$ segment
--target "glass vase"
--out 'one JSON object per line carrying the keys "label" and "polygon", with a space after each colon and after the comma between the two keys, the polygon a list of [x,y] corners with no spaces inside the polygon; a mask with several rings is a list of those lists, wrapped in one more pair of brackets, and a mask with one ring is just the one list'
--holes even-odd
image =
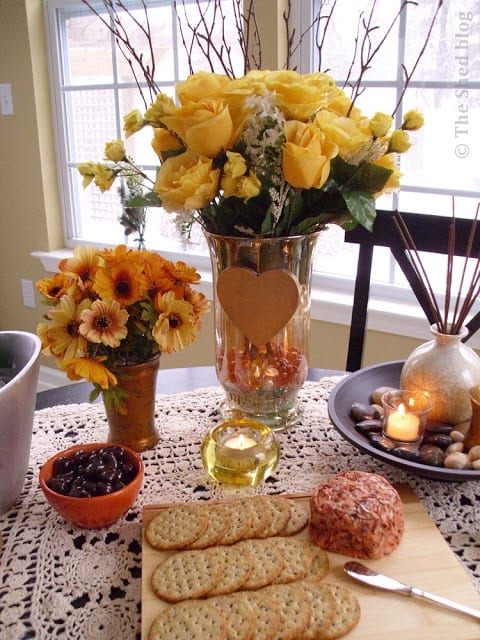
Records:
{"label": "glass vase", "polygon": [[205,232],[210,252],[213,276],[216,356],[216,370],[219,381],[225,391],[225,398],[220,410],[226,420],[242,417],[263,422],[274,430],[286,429],[300,420],[301,410],[298,400],[298,392],[305,381],[308,373],[307,351],[309,342],[311,277],[314,251],[319,233],[300,236],[273,238],[251,238],[223,236]]}
{"label": "glass vase", "polygon": [[160,356],[158,355],[148,361],[134,365],[127,365],[115,368],[114,372],[118,380],[118,384],[128,395],[125,400],[126,413],[121,413],[113,407],[108,407],[105,403],[105,408],[109,429],[108,442],[125,445],[138,452],[154,448],[159,439],[159,435],[155,425],[155,410],[156,382],[159,368]]}
{"label": "glass vase", "polygon": [[468,335],[468,331],[465,327],[456,335],[446,334],[438,331],[436,325],[431,325],[430,330],[434,339],[423,344],[416,348],[406,360],[402,369],[400,381],[401,388],[420,390],[427,393],[432,402],[432,406],[429,416],[429,420],[454,425],[469,421],[472,413],[469,391],[471,387],[480,384],[480,358],[472,348],[461,341]]}

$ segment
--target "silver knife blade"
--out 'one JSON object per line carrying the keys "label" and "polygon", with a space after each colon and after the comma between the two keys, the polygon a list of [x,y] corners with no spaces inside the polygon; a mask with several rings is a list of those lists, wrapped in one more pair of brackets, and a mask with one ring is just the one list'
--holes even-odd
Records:
{"label": "silver knife blade", "polygon": [[348,561],[344,566],[345,571],[350,577],[374,587],[398,593],[409,596],[414,596],[469,616],[480,622],[480,611],[472,608],[452,601],[444,597],[433,594],[410,585],[405,584],[397,580],[379,573],[357,561]]}

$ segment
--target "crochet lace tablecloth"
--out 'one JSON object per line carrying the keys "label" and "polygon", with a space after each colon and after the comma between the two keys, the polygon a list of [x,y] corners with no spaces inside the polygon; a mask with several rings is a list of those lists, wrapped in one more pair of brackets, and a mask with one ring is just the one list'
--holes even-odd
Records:
{"label": "crochet lace tablecloth", "polygon": [[480,509],[480,484],[474,481],[459,483],[430,480],[416,476],[363,454],[345,441],[331,425],[327,411],[328,395],[340,378],[330,377],[318,382],[307,382],[300,394],[304,415],[300,424],[279,435],[281,458],[273,476],[263,485],[252,488],[235,488],[217,485],[203,470],[200,454],[200,444],[207,430],[219,420],[217,407],[222,398],[222,389],[214,387],[157,398],[156,419],[161,437],[155,449],[142,454],[145,465],[145,479],[143,489],[130,512],[107,530],[85,530],[69,525],[48,506],[38,485],[38,474],[41,463],[54,453],[73,444],[106,440],[108,431],[103,406],[86,404],[58,406],[36,412],[29,470],[22,496],[15,508],[0,518],[3,546],[0,559],[0,638],[15,640],[30,638],[45,639],[118,640],[140,638],[141,566],[141,516],[143,504],[208,499],[255,492],[274,493],[303,493],[311,491],[319,482],[349,468],[381,473],[392,482],[406,483],[411,486],[461,561],[476,587],[480,589],[480,552],[479,537]]}

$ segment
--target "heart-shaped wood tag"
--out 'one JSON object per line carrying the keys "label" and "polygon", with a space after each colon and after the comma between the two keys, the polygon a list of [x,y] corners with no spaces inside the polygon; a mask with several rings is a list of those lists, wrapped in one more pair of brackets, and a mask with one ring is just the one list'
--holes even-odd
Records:
{"label": "heart-shaped wood tag", "polygon": [[259,274],[249,268],[233,266],[226,269],[219,276],[217,282],[217,292],[218,298],[225,312],[238,329],[257,347],[262,346],[277,334],[289,321],[295,312],[299,303],[300,291],[298,280],[295,275],[284,269],[272,269]]}

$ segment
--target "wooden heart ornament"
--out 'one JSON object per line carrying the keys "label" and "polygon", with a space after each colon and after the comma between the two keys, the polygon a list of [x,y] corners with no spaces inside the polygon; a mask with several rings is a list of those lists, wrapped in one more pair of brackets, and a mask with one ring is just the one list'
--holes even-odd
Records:
{"label": "wooden heart ornament", "polygon": [[219,276],[217,282],[217,293],[219,301],[226,314],[235,325],[255,346],[259,347],[263,345],[276,335],[289,321],[295,312],[299,303],[300,293],[299,282],[295,275],[284,269],[273,269],[258,274],[250,268],[233,266],[226,269]]}

